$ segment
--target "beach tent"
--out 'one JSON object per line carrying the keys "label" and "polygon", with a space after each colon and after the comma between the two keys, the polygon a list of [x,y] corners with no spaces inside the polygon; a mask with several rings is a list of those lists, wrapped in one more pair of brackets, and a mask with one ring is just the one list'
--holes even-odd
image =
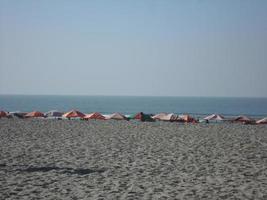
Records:
{"label": "beach tent", "polygon": [[86,120],[91,119],[105,120],[106,118],[104,116],[97,112],[96,112],[89,114],[85,115],[84,119],[88,119]]}
{"label": "beach tent", "polygon": [[265,118],[264,118],[255,122],[258,124],[267,124],[267,117]]}
{"label": "beach tent", "polygon": [[3,111],[0,111],[0,118],[5,117],[7,117],[7,113]]}
{"label": "beach tent", "polygon": [[120,113],[114,113],[106,117],[106,119],[123,120],[127,120],[127,117],[123,115]]}
{"label": "beach tent", "polygon": [[254,122],[254,120],[249,118],[246,116],[239,116],[235,118],[231,121],[236,122],[246,123],[250,124]]}
{"label": "beach tent", "polygon": [[56,110],[53,110],[49,111],[44,114],[46,118],[47,117],[62,117],[63,113]]}
{"label": "beach tent", "polygon": [[139,112],[139,113],[132,115],[129,116],[130,119],[133,119],[143,121],[149,121],[150,122],[155,121],[150,115],[146,114],[142,113],[144,112]]}
{"label": "beach tent", "polygon": [[33,112],[28,113],[24,116],[27,118],[41,117],[44,117],[44,114],[41,112],[37,111],[33,111]]}
{"label": "beach tent", "polygon": [[76,110],[72,110],[62,115],[62,117],[69,118],[81,118],[86,117],[84,116],[86,115],[81,112]]}
{"label": "beach tent", "polygon": [[170,114],[166,113],[160,113],[155,115],[152,117],[152,118],[156,120],[167,121],[173,122],[175,121],[179,121],[180,119],[178,115],[171,113]]}
{"label": "beach tent", "polygon": [[182,121],[183,122],[192,123],[196,123],[197,122],[194,118],[187,114],[182,114],[184,115],[180,115],[179,117]]}
{"label": "beach tent", "polygon": [[211,114],[213,115],[210,115],[204,118],[204,120],[210,120],[208,121],[212,120],[216,121],[220,121],[224,120],[224,117],[221,115],[215,114]]}

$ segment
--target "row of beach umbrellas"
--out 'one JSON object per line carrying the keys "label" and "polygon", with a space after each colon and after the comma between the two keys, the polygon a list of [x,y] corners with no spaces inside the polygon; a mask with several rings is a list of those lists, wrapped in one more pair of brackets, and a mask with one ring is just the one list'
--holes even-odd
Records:
{"label": "row of beach umbrellas", "polygon": [[190,123],[205,122],[207,123],[212,122],[223,122],[227,121],[236,122],[240,122],[248,124],[267,124],[267,117],[259,120],[255,120],[250,118],[246,116],[238,116],[230,119],[218,114],[213,114],[206,117],[200,120],[196,119],[191,116],[187,114],[179,115],[172,113],[161,113],[154,115],[146,114],[142,112],[137,113],[132,115],[126,116],[120,113],[114,113],[110,115],[103,115],[100,113],[96,112],[88,114],[85,114],[77,110],[72,110],[66,113],[61,112],[56,110],[54,110],[44,113],[37,111],[27,113],[19,112],[20,111],[14,112],[8,112],[0,111],[0,118],[6,117],[11,118],[11,117],[26,118],[45,118],[43,117],[52,118],[65,118],[67,119],[78,118],[86,120],[94,119],[97,120],[106,120],[110,119],[119,120],[128,120],[133,119],[143,121],[159,121],[182,122],[186,122]]}

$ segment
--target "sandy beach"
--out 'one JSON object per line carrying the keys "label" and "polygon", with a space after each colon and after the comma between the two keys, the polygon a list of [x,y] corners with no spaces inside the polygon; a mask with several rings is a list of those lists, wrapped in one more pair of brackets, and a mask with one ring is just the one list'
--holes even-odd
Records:
{"label": "sandy beach", "polygon": [[267,126],[258,126],[235,124],[181,124],[165,122],[143,123],[131,121],[78,121],[74,120],[0,119],[0,199],[117,199],[267,199]]}

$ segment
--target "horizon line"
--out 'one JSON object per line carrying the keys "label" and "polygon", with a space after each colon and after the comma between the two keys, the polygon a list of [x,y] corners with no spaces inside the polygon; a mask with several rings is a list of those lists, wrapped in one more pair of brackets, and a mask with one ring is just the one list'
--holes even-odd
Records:
{"label": "horizon line", "polygon": [[138,95],[120,94],[109,95],[101,94],[0,94],[0,96],[91,96],[116,97],[179,97],[186,98],[190,97],[195,98],[267,98],[267,96],[192,96],[194,95],[190,96],[180,95],[182,96],[174,95]]}

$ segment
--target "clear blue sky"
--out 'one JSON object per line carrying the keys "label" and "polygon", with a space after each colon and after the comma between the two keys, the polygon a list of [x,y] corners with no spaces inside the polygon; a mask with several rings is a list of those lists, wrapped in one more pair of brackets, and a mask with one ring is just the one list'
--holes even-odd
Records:
{"label": "clear blue sky", "polygon": [[212,0],[178,1],[164,0],[156,1],[136,0],[93,1],[45,0],[41,1],[29,0],[0,0],[0,94],[57,94],[90,95],[136,95],[177,96],[260,96],[267,97],[267,0]]}

